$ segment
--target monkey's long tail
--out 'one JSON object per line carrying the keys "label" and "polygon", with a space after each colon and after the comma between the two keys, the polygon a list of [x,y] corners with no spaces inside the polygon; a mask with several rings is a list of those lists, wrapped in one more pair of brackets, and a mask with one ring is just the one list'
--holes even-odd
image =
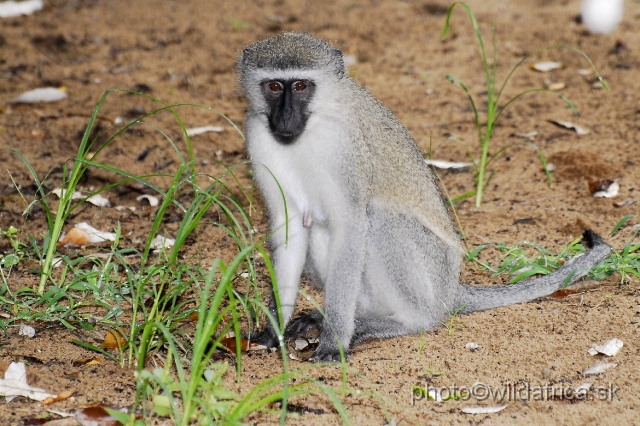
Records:
{"label": "monkey's long tail", "polygon": [[461,285],[458,295],[458,301],[455,306],[464,306],[460,313],[468,313],[526,302],[548,295],[565,286],[565,282],[568,276],[574,273],[567,285],[576,281],[587,274],[590,269],[610,255],[612,249],[600,236],[590,230],[586,230],[583,235],[584,240],[589,248],[583,255],[576,258],[551,274],[535,279],[524,281],[517,284],[496,286],[477,286]]}

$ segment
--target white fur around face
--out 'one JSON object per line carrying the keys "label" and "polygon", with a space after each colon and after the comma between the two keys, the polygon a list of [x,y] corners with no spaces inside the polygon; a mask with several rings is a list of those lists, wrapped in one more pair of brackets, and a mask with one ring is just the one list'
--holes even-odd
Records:
{"label": "white fur around face", "polygon": [[[328,120],[313,114],[307,122],[306,130],[293,144],[285,145],[277,142],[270,133],[265,116],[252,117],[248,121],[247,144],[256,177],[272,213],[284,214],[284,205],[280,188],[284,193],[290,218],[299,215],[302,222],[304,213],[309,214],[314,225],[321,223],[331,214],[342,208],[337,203],[344,198],[343,189],[336,180],[338,176],[326,172],[330,170],[339,170],[347,156],[346,147],[338,147],[338,141],[345,137],[342,124],[337,120]],[[271,223],[276,226],[285,224]],[[313,134],[313,138],[306,135]]]}

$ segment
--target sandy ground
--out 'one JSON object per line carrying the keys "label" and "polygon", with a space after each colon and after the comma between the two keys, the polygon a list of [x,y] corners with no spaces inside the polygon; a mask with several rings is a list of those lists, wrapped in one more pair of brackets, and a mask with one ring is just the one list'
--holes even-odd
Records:
{"label": "sandy ground", "polygon": [[[202,104],[222,112],[242,128],[245,104],[238,92],[234,64],[239,51],[249,42],[286,30],[306,31],[328,39],[354,60],[350,74],[393,111],[411,132],[422,150],[441,160],[466,161],[465,142],[477,156],[473,113],[461,88],[444,80],[447,73],[463,79],[472,94],[482,99],[486,90],[477,43],[463,9],[456,10],[449,38],[440,40],[448,3],[441,1],[392,1],[338,0],[327,4],[311,1],[188,1],[54,0],[32,16],[0,19],[0,147],[20,150],[52,189],[61,180],[63,163],[74,156],[91,113],[105,90],[112,88],[143,90],[168,103]],[[458,318],[452,333],[443,328],[412,336],[367,342],[352,351],[348,386],[379,396],[348,395],[343,400],[354,424],[383,425],[391,418],[397,424],[638,424],[640,384],[640,296],[638,280],[624,281],[614,275],[590,291],[560,299],[543,300]],[[466,200],[456,207],[470,249],[480,244],[536,242],[557,253],[588,226],[605,236],[624,215],[637,212],[638,203],[617,209],[613,203],[639,197],[640,85],[638,56],[640,3],[628,0],[623,22],[611,35],[591,36],[577,20],[580,1],[516,0],[510,2],[469,0],[489,47],[491,26],[496,26],[499,83],[524,55],[554,44],[583,48],[609,83],[611,92],[594,87],[594,75],[579,72],[590,67],[581,55],[568,50],[550,50],[527,62],[552,60],[564,63],[563,68],[543,74],[524,67],[515,73],[502,98],[553,83],[564,83],[562,93],[577,104],[579,118],[555,95],[530,93],[508,108],[496,129],[491,152],[525,139],[514,134],[537,131],[532,140],[555,167],[553,188],[549,187],[534,149],[521,145],[510,148],[491,165],[496,171],[481,208]],[[124,406],[132,404],[135,389],[132,372],[113,365],[75,367],[70,362],[91,355],[68,342],[80,335],[55,324],[38,324],[35,339],[25,339],[12,327],[0,350],[0,364],[21,360],[28,362],[33,383],[44,388],[76,389],[76,398],[55,407],[67,411],[90,403]],[[104,160],[135,174],[174,173],[179,161],[164,138],[147,126],[123,134],[104,154]],[[216,175],[224,169],[213,160],[232,166],[246,160],[242,138],[225,120],[208,110],[185,106],[179,112],[187,127],[222,125],[225,131],[194,137],[195,155],[202,159],[200,170]],[[7,150],[0,152],[0,229],[15,226],[41,238],[46,223],[40,211],[23,221],[21,213],[25,206],[13,187],[11,178],[28,192],[32,182],[25,167]],[[88,207],[73,218],[111,226],[122,223],[134,243],[143,239],[154,217],[151,207],[136,213]],[[154,109],[151,101],[124,93],[111,93],[101,110],[98,124],[103,130],[118,117],[127,117]],[[325,396],[296,399],[291,424],[336,424],[341,421]],[[241,392],[283,370],[279,355],[262,352],[244,356]],[[211,228],[202,232],[193,248],[203,260],[232,257],[235,249]],[[20,105],[8,102],[24,91],[44,86],[66,87],[69,98],[52,104]],[[473,396],[461,401],[436,402],[411,396],[413,385],[456,390],[475,387]],[[2,424],[17,424],[44,411],[37,403],[20,399],[0,407]],[[441,180],[452,197],[472,189],[472,173],[441,172]],[[615,199],[592,198],[588,190],[589,179],[616,179],[621,191]],[[625,344],[613,361],[586,353],[590,346],[617,337]],[[639,223],[636,217],[608,241],[618,250],[633,237]],[[486,285],[504,281],[478,272],[469,263],[461,280]],[[107,193],[121,205],[134,205],[140,190],[132,187]],[[81,185],[86,189],[110,184],[116,177],[94,170]],[[511,404],[498,414],[464,414],[463,406]],[[597,362],[612,361],[618,366],[603,374],[586,378],[581,372]],[[337,387],[341,376],[336,368],[324,368],[311,375]],[[587,401],[568,398],[566,389],[592,382]],[[586,136],[553,125],[551,119],[571,121],[591,130]],[[177,138],[179,128],[169,115],[161,115],[153,122]],[[271,424],[275,418],[257,413],[247,420],[252,424]],[[18,284],[30,287],[36,279],[25,273]],[[260,232],[267,230],[264,216],[254,217]],[[156,146],[143,161],[136,161],[143,149]],[[464,349],[467,342],[476,342],[478,350]],[[497,255],[488,251],[482,259],[495,260]],[[175,231],[177,223],[167,223],[167,232]],[[251,183],[244,172],[241,183]],[[294,368],[306,363],[291,361]]]}

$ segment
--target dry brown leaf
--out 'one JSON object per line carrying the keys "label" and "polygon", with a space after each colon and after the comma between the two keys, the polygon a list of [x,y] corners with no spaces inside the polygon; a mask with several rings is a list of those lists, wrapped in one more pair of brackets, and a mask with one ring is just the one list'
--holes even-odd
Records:
{"label": "dry brown leaf", "polygon": [[57,396],[48,398],[43,401],[42,402],[43,405],[50,405],[56,402],[62,401],[68,399],[72,396],[74,395],[75,391],[73,390],[70,390],[59,393]]}
{"label": "dry brown leaf", "polygon": [[[227,352],[236,353],[236,341],[235,337],[226,337],[221,340],[220,343]],[[243,352],[248,350],[251,345],[256,345],[255,343],[251,344],[247,339],[240,338],[241,350]]]}
{"label": "dry brown leaf", "polygon": [[580,293],[580,290],[574,289],[561,289],[557,290],[553,293],[546,297],[558,299],[566,297],[566,296],[575,294]]}
{"label": "dry brown leaf", "polygon": [[73,361],[73,365],[77,366],[82,365],[100,365],[104,364],[104,362],[101,358],[95,357],[91,358],[87,358],[76,360]]}
{"label": "dry brown leaf", "polygon": [[81,410],[75,412],[75,419],[83,425],[108,426],[118,426],[121,424],[116,419],[109,415],[107,411],[101,407],[88,407]]}
{"label": "dry brown leaf", "polygon": [[[253,350],[257,350],[266,349],[266,347],[254,342],[250,342],[246,339],[240,337],[241,351],[242,352]],[[236,341],[235,337],[226,337],[221,340],[220,343],[227,352],[236,353]]]}
{"label": "dry brown leaf", "polygon": [[72,244],[78,246],[85,245],[90,243],[90,236],[85,230],[75,227],[70,229],[68,233],[58,242],[57,247],[61,247],[67,244]]}
{"label": "dry brown leaf", "polygon": [[100,346],[103,349],[120,349],[125,347],[126,341],[120,332],[114,329],[108,332],[103,342]]}

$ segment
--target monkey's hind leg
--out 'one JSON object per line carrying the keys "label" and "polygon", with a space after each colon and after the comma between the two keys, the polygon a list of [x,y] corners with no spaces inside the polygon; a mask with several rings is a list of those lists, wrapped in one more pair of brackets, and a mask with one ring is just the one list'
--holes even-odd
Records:
{"label": "monkey's hind leg", "polygon": [[461,263],[461,259],[454,249],[440,240],[411,215],[400,213],[384,206],[372,205],[367,211],[370,223],[367,245],[367,255],[362,288],[359,296],[354,337],[358,343],[370,338],[384,338],[401,335],[414,334],[437,327],[440,320],[446,316],[448,306],[453,306]]}
{"label": "monkey's hind leg", "polygon": [[412,327],[407,325],[406,323],[398,322],[390,318],[377,318],[373,319],[356,319],[356,326],[353,338],[352,339],[352,347],[360,344],[369,339],[387,338],[404,335],[416,334],[426,330],[421,327]]}

